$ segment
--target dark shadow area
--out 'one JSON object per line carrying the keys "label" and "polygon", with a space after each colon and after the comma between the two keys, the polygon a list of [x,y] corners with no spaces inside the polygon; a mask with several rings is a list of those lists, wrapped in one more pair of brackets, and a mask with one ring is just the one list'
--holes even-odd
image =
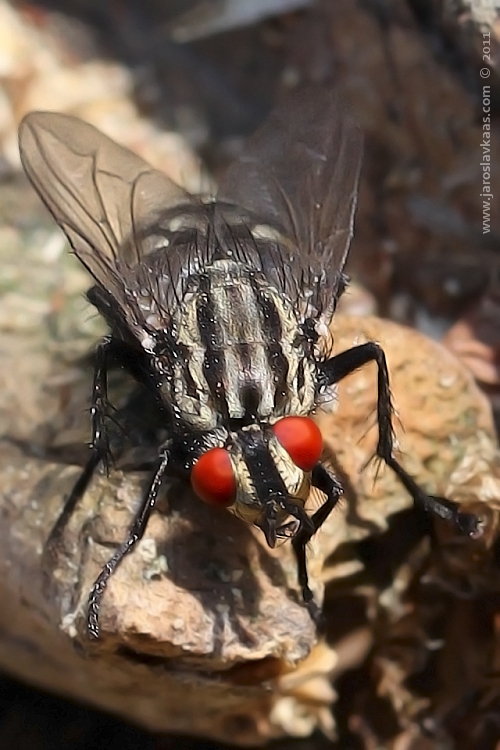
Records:
{"label": "dark shadow area", "polygon": [[[106,716],[94,710],[26,687],[5,676],[0,676],[0,745],[3,750],[88,750],[164,750],[222,750],[231,746],[190,737],[150,734],[110,716]],[[326,750],[334,747],[331,741],[319,735],[304,739],[288,739],[274,742],[267,746],[273,750]],[[356,745],[342,745],[342,750],[356,750]]]}

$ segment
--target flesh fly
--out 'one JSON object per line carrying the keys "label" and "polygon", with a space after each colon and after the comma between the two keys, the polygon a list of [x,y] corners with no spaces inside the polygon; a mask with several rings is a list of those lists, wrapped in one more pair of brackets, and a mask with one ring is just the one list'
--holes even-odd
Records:
{"label": "flesh fly", "polygon": [[[140,508],[126,538],[96,580],[89,598],[88,633],[97,638],[100,601],[111,574],[142,536],[165,475],[185,478],[202,501],[226,508],[261,529],[272,548],[280,537],[292,539],[304,602],[312,602],[306,563],[306,546],[334,508],[343,492],[339,479],[321,463],[322,439],[310,413],[333,402],[338,381],[372,360],[378,365],[378,455],[393,469],[417,505],[458,525],[463,532],[473,534],[477,524],[475,517],[460,512],[455,502],[426,494],[394,458],[388,371],[384,353],[376,343],[368,342],[331,358],[320,345],[347,281],[343,271],[352,234],[362,153],[362,133],[334,92],[319,87],[295,93],[276,108],[226,173],[215,198],[192,196],[136,156],[84,122],[67,115],[41,112],[29,114],[20,126],[20,150],[25,172],[96,283],[87,295],[109,324],[110,334],[97,347],[92,400],[92,454],[69,498],[52,536],[57,536],[98,466],[107,459],[107,373],[111,362],[118,362],[153,393],[169,436],[159,448],[156,468]],[[310,516],[304,506],[312,485],[324,494],[323,504]]]}

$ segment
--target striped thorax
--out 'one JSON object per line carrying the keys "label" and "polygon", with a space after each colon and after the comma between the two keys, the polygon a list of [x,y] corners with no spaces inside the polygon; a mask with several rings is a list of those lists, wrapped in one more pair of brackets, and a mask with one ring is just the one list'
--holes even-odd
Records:
{"label": "striped thorax", "polygon": [[184,356],[175,363],[171,391],[167,399],[177,406],[182,419],[195,429],[210,430],[223,423],[239,422],[243,425],[263,421],[271,422],[287,414],[306,415],[313,409],[315,398],[315,364],[291,303],[254,272],[231,260],[219,260],[192,279],[175,319],[177,342]]}

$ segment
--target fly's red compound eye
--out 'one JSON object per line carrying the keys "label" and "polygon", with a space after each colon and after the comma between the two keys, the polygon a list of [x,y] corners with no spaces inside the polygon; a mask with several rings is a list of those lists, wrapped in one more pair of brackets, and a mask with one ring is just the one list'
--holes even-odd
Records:
{"label": "fly's red compound eye", "polygon": [[321,455],[323,446],[322,437],[319,429],[314,421],[306,417],[294,416],[289,416],[281,419],[273,425],[273,431],[279,441],[288,453],[296,465],[305,471],[311,471],[318,461]]}
{"label": "fly's red compound eye", "polygon": [[208,504],[221,507],[227,507],[233,503],[236,492],[236,483],[229,454],[224,448],[212,448],[202,455],[195,464],[191,473],[191,485],[196,494]]}

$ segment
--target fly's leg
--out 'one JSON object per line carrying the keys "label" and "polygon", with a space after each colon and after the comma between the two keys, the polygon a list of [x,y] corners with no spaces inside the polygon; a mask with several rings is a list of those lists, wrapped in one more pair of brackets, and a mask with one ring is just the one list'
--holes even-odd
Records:
{"label": "fly's leg", "polygon": [[92,450],[98,457],[98,463],[103,463],[107,468],[111,454],[105,422],[109,408],[107,388],[109,362],[111,358],[116,358],[117,346],[112,339],[106,339],[98,345],[96,352],[96,358],[92,390],[92,400],[90,412],[91,418],[91,428],[92,436],[90,446]]}
{"label": "fly's leg", "polygon": [[343,488],[336,478],[331,475],[322,465],[318,464],[312,471],[312,485],[324,493],[328,497],[323,504],[311,517],[307,516],[307,523],[301,522],[299,529],[292,541],[292,546],[297,560],[299,585],[301,586],[304,603],[310,603],[314,597],[309,586],[306,558],[306,547],[312,537],[321,527],[337,504],[343,492]]}
{"label": "fly's leg", "polygon": [[413,499],[415,505],[437,516],[454,523],[461,532],[471,536],[478,532],[478,519],[474,515],[460,512],[458,504],[442,497],[429,495],[424,492],[393,456],[394,435],[392,423],[392,415],[393,411],[389,383],[389,375],[385,355],[381,347],[374,342],[368,342],[340,354],[323,363],[320,372],[320,384],[327,386],[335,384],[360,367],[372,361],[376,362],[378,369],[378,385],[377,416],[379,436],[376,453],[396,474]]}
{"label": "fly's leg", "polygon": [[110,454],[108,439],[105,426],[105,421],[108,409],[107,392],[107,376],[110,358],[117,359],[121,346],[111,338],[106,338],[98,345],[96,352],[91,404],[90,408],[92,436],[90,445],[92,452],[90,457],[74,485],[54,526],[45,544],[44,557],[53,557],[55,551],[59,545],[65,529],[74,511],[77,504],[85,492],[95,471],[101,463],[107,464]]}
{"label": "fly's leg", "polygon": [[100,604],[108,582],[110,578],[124,557],[128,554],[142,537],[152,510],[155,505],[162,480],[167,469],[169,457],[167,452],[162,457],[161,461],[157,468],[148,490],[130,528],[126,539],[116,551],[106,564],[95,582],[89,595],[88,606],[87,629],[90,638],[97,639],[99,635],[99,624],[98,620]]}

